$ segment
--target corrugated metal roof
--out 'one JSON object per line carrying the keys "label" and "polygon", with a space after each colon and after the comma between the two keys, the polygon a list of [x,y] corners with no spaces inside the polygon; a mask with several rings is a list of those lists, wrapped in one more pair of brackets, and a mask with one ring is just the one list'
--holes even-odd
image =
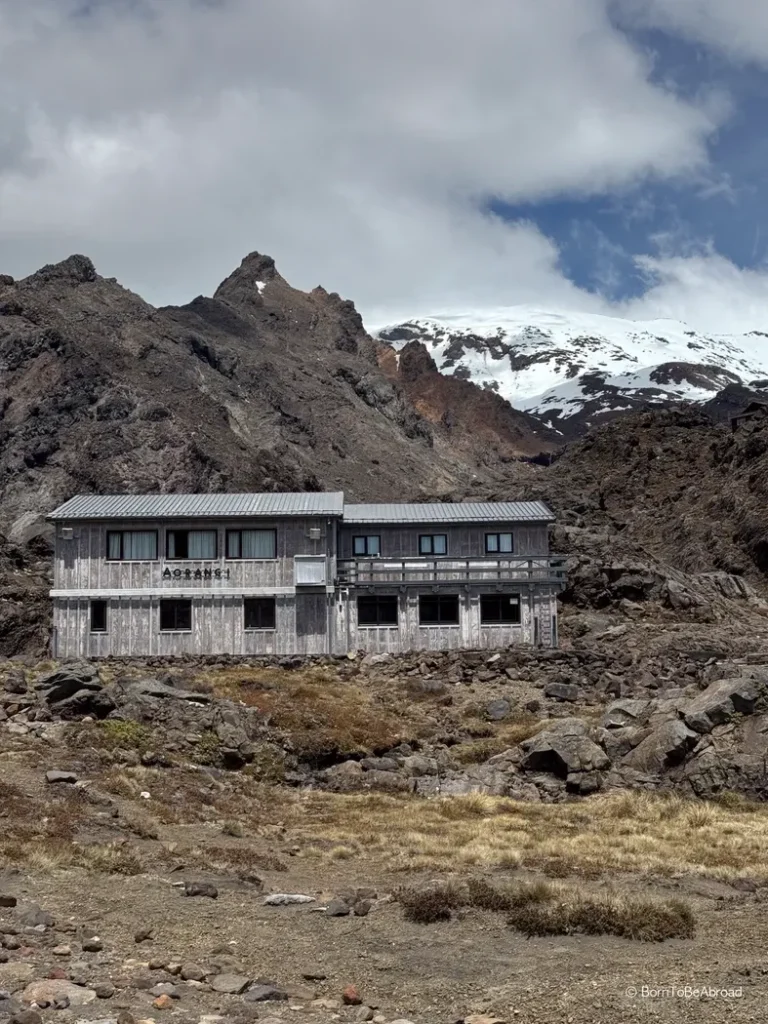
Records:
{"label": "corrugated metal roof", "polygon": [[78,495],[61,505],[47,517],[52,520],[68,520],[168,518],[287,516],[314,515],[342,516],[344,503],[342,492],[312,492],[308,493],[225,494]]}
{"label": "corrugated metal roof", "polygon": [[343,522],[348,523],[440,523],[463,522],[469,523],[527,521],[554,521],[554,514],[543,501],[519,501],[517,502],[491,503],[470,502],[461,503],[387,504],[345,504]]}

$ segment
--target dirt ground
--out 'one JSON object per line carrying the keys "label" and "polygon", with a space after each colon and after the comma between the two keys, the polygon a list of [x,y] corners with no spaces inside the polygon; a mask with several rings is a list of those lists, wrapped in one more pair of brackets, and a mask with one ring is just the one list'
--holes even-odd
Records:
{"label": "dirt ground", "polygon": [[[768,919],[763,884],[691,874],[591,873],[562,880],[585,894],[684,900],[696,918],[695,938],[652,942],[579,934],[529,938],[507,927],[504,914],[463,907],[448,921],[420,925],[406,920],[394,895],[401,886],[423,886],[435,877],[429,872],[393,871],[363,834],[356,854],[342,853],[330,840],[324,852],[315,826],[309,827],[276,789],[274,805],[237,806],[239,797],[222,782],[219,806],[208,806],[203,821],[189,791],[182,808],[162,799],[115,796],[113,809],[81,801],[70,785],[46,786],[42,772],[63,757],[60,750],[46,757],[19,749],[0,755],[4,798],[0,813],[18,831],[20,798],[39,819],[28,823],[31,838],[42,821],[57,825],[24,845],[24,855],[11,865],[7,846],[0,893],[18,898],[17,908],[0,910],[1,932],[32,902],[51,914],[57,924],[42,934],[19,933],[29,948],[13,951],[0,969],[0,988],[11,988],[21,966],[24,979],[45,977],[57,967],[92,984],[112,982],[116,994],[78,1009],[42,1010],[43,1018],[62,1022],[112,1020],[128,1009],[134,1018],[198,1023],[204,1015],[219,1015],[226,1021],[277,1018],[286,1022],[355,1021],[370,1015],[387,1022],[405,1018],[419,1024],[449,1024],[478,1014],[502,1021],[625,1024],[635,1021],[763,1021],[768,998]],[[282,987],[290,998],[248,1005],[239,995],[217,995],[209,986],[181,981],[166,969],[175,962],[238,973]],[[375,890],[376,898],[368,916],[328,916],[322,909],[334,895],[359,887]],[[146,986],[165,981],[176,984],[181,997],[168,1009],[157,1009]],[[544,876],[525,868],[481,870],[496,885]],[[265,906],[264,895],[278,892],[309,894],[316,902],[298,906]],[[191,880],[212,882],[219,898],[186,897],[180,883]],[[83,954],[77,943],[82,928],[99,934],[103,951]],[[106,848],[115,851],[116,875],[87,853]],[[366,1010],[340,1003],[348,984],[356,986]],[[140,773],[141,783],[160,791],[162,773]],[[403,800],[403,829],[413,827],[414,802]],[[90,785],[121,790],[120,780],[108,774]],[[85,867],[72,866],[68,851],[82,849]],[[141,928],[152,928],[152,940],[137,943],[134,936]],[[478,874],[477,867],[457,865],[456,877]],[[118,860],[135,851],[140,869]],[[56,956],[53,949],[66,942],[72,955]]]}

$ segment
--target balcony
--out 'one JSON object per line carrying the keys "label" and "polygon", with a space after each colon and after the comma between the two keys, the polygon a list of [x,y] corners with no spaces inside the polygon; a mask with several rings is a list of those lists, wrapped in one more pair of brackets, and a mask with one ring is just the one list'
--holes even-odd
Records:
{"label": "balcony", "polygon": [[507,583],[527,584],[532,583],[555,585],[561,588],[565,585],[565,556],[555,555],[519,556],[457,558],[450,556],[438,556],[403,558],[374,557],[339,560],[337,570],[337,584],[341,586],[367,586],[464,585],[475,585]]}

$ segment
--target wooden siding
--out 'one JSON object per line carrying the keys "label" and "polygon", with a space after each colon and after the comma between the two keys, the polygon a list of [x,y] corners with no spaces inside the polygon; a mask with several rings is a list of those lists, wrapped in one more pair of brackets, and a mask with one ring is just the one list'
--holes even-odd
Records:
{"label": "wooden siding", "polygon": [[[73,524],[74,538],[68,541],[61,539],[59,526],[54,563],[54,592],[128,591],[203,590],[275,592],[275,588],[292,588],[294,584],[294,555],[329,555],[329,580],[335,573],[335,525],[322,518],[288,520],[211,522],[200,520],[165,522]],[[218,534],[218,558],[209,560],[171,560],[164,557],[166,549],[165,529],[216,529]],[[106,557],[106,532],[127,529],[154,530],[158,532],[158,559],[151,561],[109,561]],[[254,560],[228,559],[224,557],[226,529],[272,529],[276,531],[276,559]],[[313,526],[320,528],[320,540],[310,540],[309,531]],[[205,575],[206,571],[222,573],[220,577]],[[171,575],[163,577],[167,569]]]}
{"label": "wooden siding", "polygon": [[302,620],[297,634],[297,605],[293,597],[276,597],[276,629],[245,630],[242,599],[232,594],[192,600],[192,629],[188,631],[160,631],[160,597],[112,599],[108,601],[106,633],[90,633],[90,601],[83,599],[54,599],[54,625],[55,653],[60,657],[92,657],[195,654],[266,655],[271,654],[323,654],[327,649],[328,596],[324,593],[317,595],[300,595],[298,607]]}
{"label": "wooden siding", "polygon": [[490,533],[513,533],[514,555],[546,555],[549,551],[548,529],[545,523],[493,523],[474,525],[438,525],[400,526],[380,525],[342,526],[339,531],[339,559],[355,558],[352,539],[356,536],[378,536],[381,540],[380,552],[382,557],[402,558],[419,557],[419,537],[423,535],[443,534],[447,536],[447,555],[463,558],[485,555],[485,534]]}
{"label": "wooden siding", "polygon": [[410,587],[403,592],[378,588],[376,593],[394,595],[398,597],[398,626],[358,626],[357,615],[357,598],[370,592],[350,590],[348,597],[336,600],[333,650],[340,654],[348,650],[361,650],[374,653],[394,653],[411,650],[444,650],[466,648],[484,649],[505,647],[522,643],[533,644],[538,630],[538,642],[544,646],[553,646],[552,618],[556,616],[556,594],[553,588],[509,589],[504,593],[519,593],[521,601],[521,622],[517,624],[489,624],[481,622],[480,607],[481,594],[499,594],[495,588],[473,588],[459,593],[459,625],[421,625],[419,618],[419,598],[421,594],[434,594],[433,588]]}

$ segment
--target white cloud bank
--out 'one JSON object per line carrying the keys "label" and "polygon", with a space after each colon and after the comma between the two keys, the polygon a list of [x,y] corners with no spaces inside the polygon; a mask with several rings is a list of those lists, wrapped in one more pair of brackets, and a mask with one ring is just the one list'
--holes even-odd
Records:
{"label": "white cloud bank", "polygon": [[[650,62],[610,20],[613,0],[474,0],[280,0],[28,0],[0,7],[0,268],[18,276],[77,251],[91,255],[98,268],[158,304],[183,302],[214,287],[253,248],[272,254],[289,281],[305,289],[319,283],[350,297],[373,319],[481,304],[527,303],[608,311],[617,309],[578,289],[559,272],[557,249],[531,223],[508,224],[482,211],[488,195],[516,203],[554,196],[601,194],[652,178],[704,180],[708,175],[707,144],[728,113],[727,97],[714,95],[688,102],[650,81]],[[746,329],[768,322],[768,277],[740,272],[715,254],[645,263],[656,279],[643,300],[628,307],[636,316],[680,315],[709,330]]]}

